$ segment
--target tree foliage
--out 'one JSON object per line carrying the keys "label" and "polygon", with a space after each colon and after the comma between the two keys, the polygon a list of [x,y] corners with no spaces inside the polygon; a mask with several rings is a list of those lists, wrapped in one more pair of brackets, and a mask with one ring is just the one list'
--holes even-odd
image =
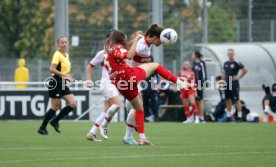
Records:
{"label": "tree foliage", "polygon": [[235,29],[236,21],[234,17],[230,17],[226,10],[215,5],[211,5],[213,6],[209,7],[208,24],[208,29],[209,39],[208,41],[212,43],[213,42],[234,42],[235,38]]}
{"label": "tree foliage", "polygon": [[0,56],[19,57],[26,57],[30,58],[34,57],[39,54],[41,55],[45,55],[50,52],[53,52],[49,42],[53,37],[53,23],[54,14],[53,1],[49,0],[40,1],[26,0],[2,0],[0,3],[0,10],[2,14],[0,16],[0,39],[2,44],[4,48],[4,52]]}

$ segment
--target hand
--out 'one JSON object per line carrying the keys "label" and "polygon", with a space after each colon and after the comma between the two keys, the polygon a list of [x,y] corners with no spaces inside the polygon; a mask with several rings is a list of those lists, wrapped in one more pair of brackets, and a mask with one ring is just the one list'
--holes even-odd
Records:
{"label": "hand", "polygon": [[92,80],[88,80],[86,82],[86,86],[89,88],[91,88],[95,85],[94,84]]}
{"label": "hand", "polygon": [[233,78],[233,81],[237,81],[241,78],[237,76],[233,76],[232,80]]}
{"label": "hand", "polygon": [[137,30],[136,35],[142,34],[140,35],[144,35],[142,31],[138,31]]}
{"label": "hand", "polygon": [[144,35],[142,33],[138,33],[137,31],[136,35],[135,39],[136,37],[136,40],[140,40],[138,39],[143,38]]}

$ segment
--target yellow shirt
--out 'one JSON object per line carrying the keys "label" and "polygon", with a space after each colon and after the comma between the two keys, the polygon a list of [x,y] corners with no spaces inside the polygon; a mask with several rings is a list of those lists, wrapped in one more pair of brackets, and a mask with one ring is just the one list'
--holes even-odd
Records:
{"label": "yellow shirt", "polygon": [[63,73],[64,74],[69,74],[71,69],[71,64],[69,58],[69,56],[66,52],[65,54],[66,56],[63,55],[60,51],[56,51],[53,56],[52,62],[50,63],[58,65],[57,66],[57,70]]}

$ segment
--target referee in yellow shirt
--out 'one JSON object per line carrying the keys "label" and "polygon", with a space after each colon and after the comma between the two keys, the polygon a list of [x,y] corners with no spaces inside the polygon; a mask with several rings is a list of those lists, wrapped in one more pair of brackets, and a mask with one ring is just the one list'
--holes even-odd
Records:
{"label": "referee in yellow shirt", "polygon": [[[76,106],[76,101],[74,96],[66,85],[67,81],[71,82],[74,80],[70,75],[71,64],[70,62],[68,53],[66,53],[67,42],[67,38],[64,36],[60,36],[57,41],[58,45],[58,50],[54,53],[52,61],[50,67],[50,71],[53,75],[49,81],[48,79],[48,83],[49,95],[51,103],[51,107],[46,114],[40,127],[37,132],[42,135],[47,135],[48,133],[46,129],[46,127],[49,121],[50,121],[50,123],[58,133],[60,133],[59,126],[59,120],[70,113]],[[63,99],[67,102],[67,106],[61,109],[61,110],[59,114],[54,118],[53,118],[57,110],[59,110],[60,108],[61,99]]]}

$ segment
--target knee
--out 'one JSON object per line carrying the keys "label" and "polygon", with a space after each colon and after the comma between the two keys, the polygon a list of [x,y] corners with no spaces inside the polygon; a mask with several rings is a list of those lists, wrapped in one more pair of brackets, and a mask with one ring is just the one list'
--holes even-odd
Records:
{"label": "knee", "polygon": [[70,106],[72,108],[76,108],[77,104],[75,100],[68,102],[68,106]]}
{"label": "knee", "polygon": [[51,109],[55,111],[56,111],[60,109],[60,105],[58,104],[52,104]]}

